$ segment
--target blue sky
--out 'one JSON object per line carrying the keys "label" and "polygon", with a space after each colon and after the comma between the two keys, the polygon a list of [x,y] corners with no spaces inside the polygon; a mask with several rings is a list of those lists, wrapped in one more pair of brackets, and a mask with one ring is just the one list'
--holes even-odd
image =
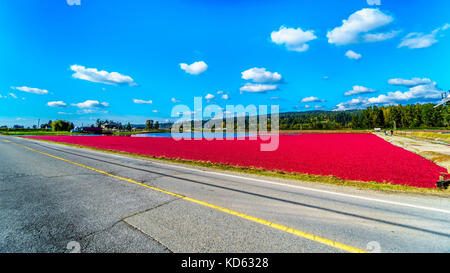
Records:
{"label": "blue sky", "polygon": [[41,121],[64,119],[71,120],[77,125],[94,123],[97,118],[118,120],[123,122],[142,123],[149,119],[164,121],[170,117],[172,107],[178,103],[193,105],[193,96],[202,96],[205,104],[217,104],[222,107],[228,104],[279,104],[281,111],[334,110],[354,109],[374,105],[405,104],[438,100],[441,91],[450,89],[449,65],[450,61],[450,1],[405,0],[287,1],[199,1],[47,0],[0,1],[0,125],[22,124],[29,126]]}

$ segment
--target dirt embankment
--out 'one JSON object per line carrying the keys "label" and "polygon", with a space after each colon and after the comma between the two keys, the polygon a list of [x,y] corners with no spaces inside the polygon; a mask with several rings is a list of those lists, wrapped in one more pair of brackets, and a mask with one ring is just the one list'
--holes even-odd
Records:
{"label": "dirt embankment", "polygon": [[419,139],[414,139],[409,137],[397,136],[387,136],[382,133],[376,133],[376,135],[397,146],[404,148],[432,161],[441,166],[447,169],[448,172],[450,172],[450,145],[446,144],[433,143],[431,140]]}

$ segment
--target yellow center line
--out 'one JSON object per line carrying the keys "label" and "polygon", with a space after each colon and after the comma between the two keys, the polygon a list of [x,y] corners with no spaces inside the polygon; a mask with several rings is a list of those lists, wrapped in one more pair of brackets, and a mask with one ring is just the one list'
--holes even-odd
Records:
{"label": "yellow center line", "polygon": [[125,181],[141,186],[179,198],[188,201],[211,208],[215,209],[228,214],[240,217],[244,219],[277,229],[301,237],[346,251],[354,253],[368,253],[367,251],[350,246],[301,231],[268,221],[252,216],[215,205],[202,201],[178,194],[144,184],[131,179],[122,177],[115,175],[78,163],[56,156],[43,152],[34,149],[26,146],[3,139],[3,141],[15,144],[16,145],[21,146],[27,149],[41,154],[79,166],[120,180]]}

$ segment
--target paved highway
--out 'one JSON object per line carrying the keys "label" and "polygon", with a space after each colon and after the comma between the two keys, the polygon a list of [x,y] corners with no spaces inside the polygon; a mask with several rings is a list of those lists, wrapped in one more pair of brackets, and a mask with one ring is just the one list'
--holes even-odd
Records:
{"label": "paved highway", "polygon": [[413,194],[386,193],[270,178],[263,178],[129,157],[0,135],[0,252],[67,252],[71,251],[92,252],[353,252],[364,251],[387,252],[450,252],[450,198]]}

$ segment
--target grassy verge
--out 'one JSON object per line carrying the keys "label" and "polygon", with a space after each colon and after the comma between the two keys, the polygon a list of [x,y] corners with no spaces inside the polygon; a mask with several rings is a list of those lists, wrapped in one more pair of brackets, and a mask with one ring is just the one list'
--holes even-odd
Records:
{"label": "grassy verge", "polygon": [[117,132],[113,132],[113,135],[118,136],[127,136],[137,134],[155,133],[169,133],[172,131],[169,129],[155,129],[153,130],[137,131],[133,131],[129,132],[125,131]]}
{"label": "grassy verge", "polygon": [[0,134],[5,135],[17,136],[24,135],[83,135],[79,133],[72,133],[65,131],[49,131],[41,130],[43,131],[33,130],[13,131],[2,130],[1,132],[0,130]]}
{"label": "grassy verge", "polygon": [[406,134],[406,136],[410,136],[414,138],[429,140],[436,141],[444,142],[445,143],[450,144],[450,134],[446,134],[433,132],[412,132],[408,134]]}
{"label": "grassy verge", "polygon": [[293,172],[289,172],[274,170],[268,170],[260,168],[250,167],[244,167],[206,161],[197,161],[178,158],[171,158],[143,155],[119,151],[95,148],[91,147],[65,143],[42,140],[38,140],[41,141],[51,143],[56,143],[72,147],[87,149],[121,155],[151,160],[156,160],[165,162],[181,164],[218,170],[253,175],[293,180],[304,182],[327,184],[349,187],[360,189],[364,189],[388,192],[418,193],[445,196],[450,196],[450,190],[444,190],[414,187],[403,185],[399,185],[391,183],[382,183],[373,181],[369,182],[342,179],[335,176],[313,175]]}

